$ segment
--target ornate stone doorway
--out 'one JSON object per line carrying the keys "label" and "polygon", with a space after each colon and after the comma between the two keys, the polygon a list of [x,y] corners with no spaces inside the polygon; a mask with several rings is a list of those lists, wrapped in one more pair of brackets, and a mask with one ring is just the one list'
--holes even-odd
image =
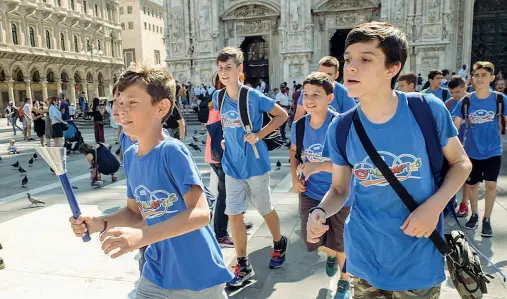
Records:
{"label": "ornate stone doorway", "polygon": [[345,50],[345,40],[347,36],[351,29],[337,29],[329,42],[329,55],[334,57],[338,59],[339,63],[339,76],[338,81],[343,82],[343,67],[344,59],[343,55]]}
{"label": "ornate stone doorway", "polygon": [[243,52],[245,57],[244,64],[245,84],[250,83],[254,88],[259,84],[259,80],[261,77],[264,81],[269,83],[269,45],[263,37],[259,36],[250,36],[245,38],[240,47]]}
{"label": "ornate stone doorway", "polygon": [[478,61],[491,61],[495,66],[496,72],[500,71],[507,72],[507,6],[501,4],[505,4],[504,0],[481,0],[474,3],[474,15],[472,39],[472,64]]}

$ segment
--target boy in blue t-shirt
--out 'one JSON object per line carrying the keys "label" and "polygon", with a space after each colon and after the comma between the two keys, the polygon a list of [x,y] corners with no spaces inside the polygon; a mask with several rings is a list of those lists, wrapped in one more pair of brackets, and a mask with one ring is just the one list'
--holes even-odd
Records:
{"label": "boy in blue t-shirt", "polygon": [[[172,298],[228,298],[224,291],[225,283],[233,277],[224,264],[222,253],[212,231],[208,225],[210,214],[198,168],[185,145],[178,140],[165,136],[162,131],[163,124],[173,108],[175,81],[165,68],[140,65],[136,65],[125,72],[119,79],[118,88],[120,92],[119,107],[121,122],[126,135],[134,137],[138,142],[126,149],[124,162],[127,179],[127,207],[113,214],[100,217],[81,217],[77,220],[71,220],[73,230],[76,236],[82,236],[86,230],[90,233],[101,232],[102,249],[113,258],[148,245],[145,255],[146,261],[136,294],[136,299],[145,299],[157,297]],[[147,226],[142,226],[143,220]],[[197,276],[195,269],[199,269]]]}
{"label": "boy in blue t-shirt", "polygon": [[[334,97],[333,101],[329,104],[329,108],[333,111],[340,113],[344,113],[354,107],[356,103],[353,98],[350,98],[347,93],[347,89],[342,84],[338,82],[334,82]],[[319,62],[318,72],[322,72],[328,74],[332,78],[336,80],[339,76],[339,61],[335,57],[329,56],[324,56]],[[303,92],[301,92],[298,100],[297,105],[296,112],[294,116],[294,120],[297,120],[306,113],[306,112],[303,106]]]}
{"label": "boy in blue t-shirt", "polygon": [[428,77],[430,84],[429,88],[422,90],[421,93],[426,94],[426,93],[431,94],[433,94],[444,102],[446,102],[450,97],[449,91],[441,86],[441,84],[443,77],[443,73],[439,70],[434,69],[436,70],[431,70],[428,75]]}
{"label": "boy in blue t-shirt", "polygon": [[372,144],[402,184],[420,206],[411,213],[376,167],[360,142],[354,124],[351,125],[346,144],[346,153],[341,153],[337,143],[337,126],[342,120],[341,115],[334,119],[328,130],[324,147],[328,150],[333,163],[331,188],[319,205],[310,215],[307,227],[308,241],[316,243],[329,228],[324,221],[342,209],[350,193],[353,204],[348,218],[345,223],[344,240],[347,259],[347,272],[354,277],[352,282],[354,298],[407,298],[434,299],[439,297],[441,282],[445,280],[444,267],[444,258],[428,238],[434,230],[443,233],[443,211],[450,199],[461,187],[471,169],[471,165],[457,137],[457,131],[443,102],[430,96],[426,99],[436,122],[440,144],[450,167],[442,186],[437,190],[432,173],[423,135],[409,107],[405,93],[393,91],[397,77],[406,62],[408,43],[402,31],[387,23],[373,22],[360,25],[350,32],[345,40],[344,67],[344,77],[349,96],[359,98],[359,105],[356,112]]}
{"label": "boy in blue t-shirt", "polygon": [[494,65],[490,62],[481,62],[474,63],[472,79],[476,90],[469,95],[470,103],[468,109],[468,119],[462,114],[463,98],[454,109],[455,118],[454,122],[457,127],[465,120],[466,129],[464,147],[473,165],[472,171],[466,183],[469,185],[469,197],[471,205],[472,214],[465,226],[468,229],[477,229],[479,220],[478,207],[478,188],[480,182],[485,181],[485,212],[482,221],[482,229],[481,236],[491,238],[493,233],[490,220],[496,198],[496,192],[497,180],[501,166],[502,146],[500,135],[501,119],[506,119],[506,106],[507,99],[504,95],[500,95],[502,102],[502,111],[497,111],[497,93],[490,90],[490,84],[495,80]]}
{"label": "boy in blue t-shirt", "polygon": [[[219,52],[216,60],[219,78],[226,90],[221,107],[218,100],[219,92],[214,92],[213,101],[215,109],[219,110],[222,122],[224,139],[222,143],[224,150],[221,162],[225,174],[226,192],[226,208],[225,212],[229,217],[230,226],[238,263],[235,267],[235,277],[227,285],[238,288],[255,274],[247,256],[247,233],[242,214],[247,211],[249,198],[262,216],[273,237],[274,249],[271,253],[272,257],[269,263],[270,268],[279,268],[284,263],[288,239],[280,234],[280,221],[278,215],[272,206],[269,179],[269,173],[271,166],[267,146],[262,139],[279,127],[287,120],[287,112],[272,99],[254,89],[248,90],[248,110],[252,126],[251,132],[247,133],[243,126],[238,110],[239,88],[246,88],[238,81],[243,69],[243,54],[240,49],[232,47],[226,47]],[[269,112],[273,118],[267,126],[262,127],[263,117],[263,112]],[[254,153],[254,146],[258,152],[258,159]]]}
{"label": "boy in blue t-shirt", "polygon": [[[289,152],[291,164],[291,172],[294,192],[299,193],[299,210],[301,222],[301,236],[309,252],[318,250],[327,254],[326,273],[332,278],[337,272],[339,263],[341,269],[345,263],[343,236],[344,223],[349,213],[350,207],[344,208],[338,213],[329,218],[329,224],[330,230],[322,237],[318,243],[307,243],[306,228],[309,214],[320,202],[330,188],[332,176],[332,163],[328,157],[323,154],[324,142],[328,127],[332,120],[337,114],[331,111],[328,106],[333,100],[333,79],[325,73],[317,72],[309,75],[303,83],[304,93],[303,105],[308,114],[292,124],[291,135],[291,147]],[[336,299],[350,299],[349,275],[342,272],[337,287]],[[297,146],[297,123],[305,121],[305,127],[303,139],[302,157],[296,157]],[[299,158],[303,159],[304,164],[300,164]]]}

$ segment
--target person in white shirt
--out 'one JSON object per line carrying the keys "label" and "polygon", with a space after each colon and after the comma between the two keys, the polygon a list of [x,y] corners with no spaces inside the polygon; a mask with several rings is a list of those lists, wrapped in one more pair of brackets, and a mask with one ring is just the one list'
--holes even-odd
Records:
{"label": "person in white shirt", "polygon": [[30,98],[25,98],[23,109],[23,113],[25,114],[24,121],[24,129],[23,129],[26,141],[27,140],[33,140],[35,139],[31,137],[32,135],[32,126],[33,122],[32,107]]}
{"label": "person in white shirt", "polygon": [[468,67],[464,64],[458,73],[459,76],[466,80],[468,76],[466,71],[466,67]]}
{"label": "person in white shirt", "polygon": [[71,118],[71,120],[73,120],[75,116],[76,108],[74,105],[75,104],[70,104],[69,107],[69,114]]}
{"label": "person in white shirt", "polygon": [[268,91],[266,89],[266,84],[262,78],[259,79],[260,84],[260,88],[259,91],[264,94],[267,94]]}
{"label": "person in white shirt", "polygon": [[[283,108],[284,108],[288,113],[290,109],[289,102],[288,98],[285,92],[285,88],[288,88],[286,87],[281,87],[275,97],[275,102]],[[280,127],[280,131],[281,135],[284,140],[286,139],[285,131],[286,125],[287,122],[284,122]]]}

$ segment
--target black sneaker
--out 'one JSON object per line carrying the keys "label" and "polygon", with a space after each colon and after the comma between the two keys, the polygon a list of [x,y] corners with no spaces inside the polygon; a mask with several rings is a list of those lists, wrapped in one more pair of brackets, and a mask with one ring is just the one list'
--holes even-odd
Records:
{"label": "black sneaker", "polygon": [[246,263],[242,265],[238,263],[237,265],[233,266],[234,272],[235,277],[230,281],[225,284],[229,287],[239,287],[243,286],[244,282],[252,278],[255,274],[254,270],[249,262]]}
{"label": "black sneaker", "polygon": [[280,241],[280,242],[274,244],[274,250],[270,253],[272,257],[271,258],[269,264],[269,268],[272,269],[280,268],[283,264],[285,261],[286,253],[288,245],[288,241],[287,237],[283,236],[282,237]]}
{"label": "black sneaker", "polygon": [[492,237],[493,234],[491,226],[490,219],[489,217],[488,217],[484,219],[482,223],[482,229],[481,236],[484,237]]}
{"label": "black sneaker", "polygon": [[467,229],[472,230],[477,228],[478,227],[479,215],[476,213],[472,213],[472,214],[469,220],[466,222],[465,227]]}

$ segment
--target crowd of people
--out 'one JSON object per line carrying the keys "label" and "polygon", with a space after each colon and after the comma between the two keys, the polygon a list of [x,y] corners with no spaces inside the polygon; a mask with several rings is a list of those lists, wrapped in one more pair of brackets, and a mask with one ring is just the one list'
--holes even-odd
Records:
{"label": "crowd of people", "polygon": [[[121,75],[113,90],[114,99],[109,109],[114,124],[118,126],[118,137],[127,183],[127,205],[118,212],[103,216],[84,216],[69,219],[75,235],[81,237],[86,233],[99,233],[103,251],[114,258],[138,249],[142,256],[140,263],[141,276],[135,298],[227,298],[225,287],[239,288],[255,276],[254,267],[248,256],[247,231],[244,215],[250,202],[263,218],[272,236],[273,246],[268,263],[270,269],[282,268],[287,258],[288,238],[281,230],[280,220],[271,200],[269,151],[273,149],[269,135],[280,128],[283,135],[290,120],[289,154],[293,191],[299,194],[299,212],[301,220],[301,236],[309,252],[319,251],[328,256],[324,271],[331,277],[340,274],[334,299],[361,298],[440,298],[440,284],[445,280],[444,258],[431,237],[435,232],[442,237],[444,229],[444,211],[459,190],[464,190],[457,212],[460,217],[470,216],[464,227],[473,231],[482,222],[482,237],[493,237],[491,220],[502,153],[502,122],[507,118],[505,84],[491,62],[475,62],[468,79],[465,65],[458,75],[450,76],[448,71],[432,70],[428,76],[428,86],[424,88],[420,75],[401,73],[408,55],[408,44],[404,34],[397,28],[387,23],[372,22],[357,26],[347,36],[345,44],[343,84],[336,81],[340,74],[338,59],[327,56],[319,61],[318,72],[309,74],[301,84],[294,83],[290,102],[288,85],[284,83],[269,96],[269,86],[262,79],[255,88],[244,83],[242,51],[234,47],[224,47],[216,57],[217,70],[211,87],[179,84],[165,68],[141,64],[133,65]],[[208,133],[204,157],[218,177],[217,197],[211,200],[192,155],[182,140],[187,132],[183,116],[194,108]],[[54,135],[66,121],[56,99],[51,110],[31,110],[56,120],[52,128]],[[97,153],[110,151],[96,133],[97,146],[81,146],[91,165],[97,160]],[[448,163],[445,176],[438,177],[432,164],[431,149],[436,149]],[[220,247],[234,247],[237,261],[232,272],[226,267]],[[478,211],[478,184],[483,181],[486,187],[485,213],[480,220]],[[399,189],[410,195],[416,207],[409,209]],[[425,123],[433,125],[432,140],[427,139],[427,133],[420,125]],[[210,201],[215,201],[213,226],[210,226]]]}

